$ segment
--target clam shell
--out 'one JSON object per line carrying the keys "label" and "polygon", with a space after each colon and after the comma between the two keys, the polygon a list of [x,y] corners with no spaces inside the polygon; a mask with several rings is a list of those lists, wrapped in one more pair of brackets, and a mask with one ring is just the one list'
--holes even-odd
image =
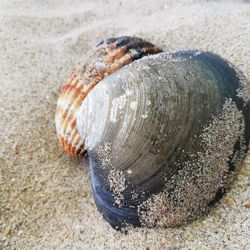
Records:
{"label": "clam shell", "polygon": [[206,213],[230,185],[235,168],[241,163],[249,141],[249,132],[244,128],[249,128],[250,107],[237,95],[237,91],[241,86],[239,73],[229,63],[218,56],[208,52],[194,51],[184,51],[171,54],[163,53],[142,58],[124,67],[101,81],[96,88],[92,90],[82,104],[77,119],[77,128],[82,138],[84,138],[90,161],[92,188],[96,204],[105,219],[117,230],[129,226],[173,226],[182,224],[194,219]]}
{"label": "clam shell", "polygon": [[55,117],[56,129],[60,143],[64,150],[74,157],[81,155],[85,152],[84,141],[79,135],[76,129],[76,117],[82,102],[95,85],[108,75],[116,71],[125,65],[146,55],[157,53],[161,51],[150,43],[135,37],[119,37],[117,38],[111,38],[100,42],[92,52],[90,52],[83,67],[73,72],[63,86],[57,103],[57,107]]}

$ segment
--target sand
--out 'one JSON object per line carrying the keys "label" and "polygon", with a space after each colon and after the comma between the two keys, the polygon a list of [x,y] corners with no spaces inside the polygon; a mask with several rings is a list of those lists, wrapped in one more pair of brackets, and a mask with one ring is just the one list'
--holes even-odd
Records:
{"label": "sand", "polygon": [[102,218],[95,206],[90,185],[90,179],[87,159],[83,162],[74,160],[65,154],[59,147],[55,132],[54,117],[56,102],[60,87],[75,66],[83,60],[86,53],[101,39],[113,36],[134,35],[147,39],[167,52],[183,49],[200,49],[209,50],[219,54],[233,63],[243,72],[250,82],[250,1],[246,1],[162,0],[154,1],[150,0],[92,1],[61,1],[1,0],[0,5],[0,135],[1,146],[0,153],[0,248],[5,249],[246,249],[250,242],[250,188],[249,183],[250,151],[231,190],[208,216],[182,227],[163,229],[133,229],[127,234],[120,233],[111,228]]}

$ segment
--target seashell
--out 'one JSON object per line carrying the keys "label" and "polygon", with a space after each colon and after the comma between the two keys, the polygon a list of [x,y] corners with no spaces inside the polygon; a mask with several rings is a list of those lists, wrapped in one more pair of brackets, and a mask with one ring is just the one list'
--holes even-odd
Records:
{"label": "seashell", "polygon": [[92,188],[96,205],[106,221],[114,228],[121,229],[131,226],[161,227],[182,225],[207,213],[216,202],[221,198],[232,182],[235,171],[240,165],[247,149],[249,141],[250,115],[250,104],[240,96],[243,76],[229,63],[217,55],[209,52],[195,51],[183,51],[174,53],[160,53],[156,55],[144,57],[124,67],[105,78],[90,92],[81,105],[77,118],[77,129],[80,135],[85,141],[90,163]]}
{"label": "seashell", "polygon": [[95,85],[108,75],[114,72],[125,65],[146,55],[157,53],[161,51],[150,43],[135,37],[119,37],[117,38],[111,38],[100,42],[93,51],[89,54],[83,67],[73,72],[63,86],[57,103],[57,107],[55,117],[56,129],[60,143],[64,150],[74,157],[81,155],[85,152],[84,141],[79,135],[76,129],[76,117],[82,102]]}

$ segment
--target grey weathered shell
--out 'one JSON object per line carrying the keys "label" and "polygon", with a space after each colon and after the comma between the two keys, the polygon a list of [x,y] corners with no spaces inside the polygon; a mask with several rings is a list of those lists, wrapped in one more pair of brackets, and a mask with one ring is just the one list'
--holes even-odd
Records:
{"label": "grey weathered shell", "polygon": [[115,228],[121,228],[129,225],[138,226],[171,226],[183,224],[207,212],[210,207],[226,190],[232,179],[232,173],[241,162],[249,140],[249,134],[245,129],[245,122],[249,128],[249,106],[237,95],[237,91],[240,87],[240,80],[237,71],[223,59],[211,53],[194,51],[184,52],[171,54],[163,53],[138,60],[116,72],[105,79],[89,94],[82,104],[77,121],[77,128],[87,147],[90,163],[93,193],[98,208],[108,222]]}

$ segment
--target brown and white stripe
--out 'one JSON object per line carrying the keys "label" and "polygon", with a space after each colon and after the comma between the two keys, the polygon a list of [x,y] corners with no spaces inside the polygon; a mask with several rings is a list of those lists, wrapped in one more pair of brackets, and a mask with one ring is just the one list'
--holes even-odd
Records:
{"label": "brown and white stripe", "polygon": [[76,129],[76,125],[77,113],[79,112],[80,106],[87,95],[102,79],[116,71],[122,67],[146,55],[155,54],[162,51],[154,46],[154,45],[139,38],[123,36],[125,37],[111,38],[101,41],[89,55],[85,63],[82,67],[71,74],[66,82],[62,87],[60,95],[58,99],[55,117],[56,129],[60,144],[64,150],[74,157],[82,156],[85,151],[84,140],[79,135]]}

